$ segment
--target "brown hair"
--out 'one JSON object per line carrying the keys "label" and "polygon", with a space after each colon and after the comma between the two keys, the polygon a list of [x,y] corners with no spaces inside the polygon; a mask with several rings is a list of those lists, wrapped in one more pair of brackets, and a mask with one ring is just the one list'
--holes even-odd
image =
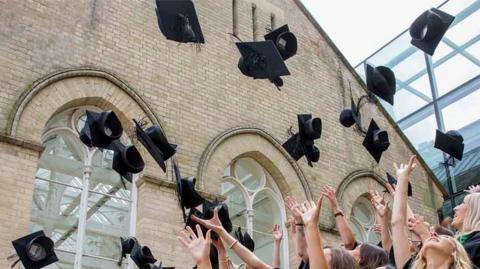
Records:
{"label": "brown hair", "polygon": [[361,269],[376,269],[374,268],[385,266],[388,262],[388,254],[384,249],[369,243],[365,243],[360,246],[360,260],[359,264]]}
{"label": "brown hair", "polygon": [[448,229],[443,226],[439,225],[435,225],[434,227],[434,231],[439,235],[445,235],[453,237],[454,235],[454,233]]}
{"label": "brown hair", "polygon": [[330,269],[358,269],[359,267],[353,256],[345,250],[340,248],[332,248],[331,251]]}

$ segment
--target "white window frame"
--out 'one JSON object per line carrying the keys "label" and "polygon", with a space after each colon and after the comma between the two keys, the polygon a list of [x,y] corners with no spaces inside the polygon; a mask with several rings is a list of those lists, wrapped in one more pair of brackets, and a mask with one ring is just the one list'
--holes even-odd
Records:
{"label": "white window frame", "polygon": [[[288,232],[285,227],[284,222],[286,224],[287,216],[280,190],[277,185],[264,167],[254,159],[249,157],[243,157],[233,161],[225,171],[222,183],[228,182],[234,185],[241,193],[246,207],[246,225],[247,231],[251,236],[253,240],[255,240],[253,230],[254,215],[253,203],[257,195],[264,193],[269,197],[273,199],[277,205],[280,212],[281,223],[278,223],[282,229],[283,235],[281,246],[281,254],[282,259],[281,261],[282,267],[287,268],[289,265],[288,238]],[[260,180],[263,185],[261,188],[257,188],[257,190],[250,190],[242,184],[241,180],[236,177],[234,170],[235,165],[239,159],[250,159],[256,162],[263,172],[263,176]],[[271,187],[271,188],[267,186],[267,181]]]}
{"label": "white window frame", "polygon": [[[96,148],[89,148],[80,141],[76,126],[78,118],[84,113],[86,109],[96,111],[102,111],[95,107],[77,107],[75,112],[71,115],[70,127],[56,127],[49,130],[43,134],[41,140],[43,144],[55,135],[67,136],[77,142],[75,145],[80,147],[78,148],[82,155],[80,160],[83,160],[82,186],[80,187],[52,180],[38,179],[35,180],[43,180],[54,183],[81,190],[81,197],[79,205],[79,211],[77,232],[75,249],[75,253],[63,250],[55,250],[60,252],[74,254],[74,269],[81,269],[83,256],[111,262],[118,262],[118,260],[111,259],[94,255],[84,254],[84,241],[85,237],[89,194],[95,194],[105,196],[115,197],[116,199],[125,200],[130,203],[130,219],[129,234],[124,236],[135,236],[136,232],[136,224],[137,192],[136,181],[139,175],[134,175],[133,177],[130,191],[131,195],[130,199],[125,199],[111,195],[90,190],[90,178],[92,171],[92,159],[99,150]],[[129,262],[129,259],[123,259],[121,268],[133,269],[133,262]]]}

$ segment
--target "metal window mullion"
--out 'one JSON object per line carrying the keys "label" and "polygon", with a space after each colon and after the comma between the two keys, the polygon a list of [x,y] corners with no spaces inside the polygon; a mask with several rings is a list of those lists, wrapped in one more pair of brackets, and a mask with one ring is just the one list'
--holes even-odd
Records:
{"label": "metal window mullion", "polygon": [[86,228],[86,219],[88,206],[89,182],[92,171],[91,166],[87,165],[84,167],[83,178],[83,186],[80,203],[78,224],[77,233],[76,247],[75,256],[74,269],[82,269],[83,244]]}

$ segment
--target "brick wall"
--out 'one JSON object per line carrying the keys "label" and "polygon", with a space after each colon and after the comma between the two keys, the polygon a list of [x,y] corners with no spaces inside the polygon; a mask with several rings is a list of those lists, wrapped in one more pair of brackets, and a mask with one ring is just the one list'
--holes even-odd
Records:
{"label": "brick wall", "polygon": [[[262,37],[273,13],[277,27],[287,23],[297,37],[299,44],[298,54],[287,61],[292,76],[284,77],[285,86],[279,91],[268,81],[251,79],[243,76],[237,68],[239,55],[232,36],[232,0],[196,0],[195,4],[206,40],[199,52],[193,45],[178,44],[165,39],[158,29],[153,0],[124,1],[84,0],[79,1],[39,0],[12,1],[0,0],[0,87],[0,130],[11,136],[12,116],[20,109],[19,100],[35,83],[52,73],[66,69],[93,68],[112,74],[130,86],[152,110],[173,142],[179,145],[177,156],[184,175],[197,175],[203,154],[212,140],[227,130],[237,127],[252,127],[265,131],[277,141],[277,145],[288,138],[286,130],[291,126],[296,126],[296,113],[311,113],[323,119],[323,134],[317,145],[321,151],[321,160],[311,169],[302,158],[298,163],[298,168],[308,182],[309,190],[315,198],[325,184],[337,186],[355,170],[369,170],[382,176],[385,171],[393,173],[392,163],[407,160],[411,150],[376,105],[368,104],[361,108],[365,126],[373,116],[381,127],[388,130],[392,144],[378,167],[361,145],[363,138],[350,129],[343,128],[338,122],[339,113],[349,102],[349,83],[356,98],[365,93],[354,75],[293,1],[281,0],[238,0],[239,36],[244,41],[253,40],[252,3],[256,6],[257,38]],[[180,229],[180,218],[173,189],[149,182],[140,186],[138,194],[137,234],[139,238],[148,242],[159,259],[173,263],[179,268],[188,268],[185,258],[171,254],[182,252],[174,234]],[[16,146],[2,144],[0,154],[2,161],[15,164],[1,166],[0,170],[7,184],[0,184],[2,205],[0,227],[11,227],[11,217],[18,217],[14,230],[0,231],[0,246],[4,253],[11,253],[10,241],[28,230],[28,226],[37,154]],[[132,108],[118,95],[110,88],[98,88],[96,84],[78,84],[69,82],[56,82],[48,92],[33,97],[26,107],[15,137],[39,144],[42,126],[56,110],[49,107],[51,102],[56,109],[61,109],[65,103],[81,105],[84,97],[98,97],[128,114]],[[432,182],[423,166],[414,171],[412,182],[416,196],[411,200],[414,210],[427,216],[430,221],[435,222],[435,210],[427,205],[431,195],[438,201],[442,193]],[[212,193],[219,193],[218,183],[220,175],[215,178],[201,178],[203,190]],[[160,178],[167,177],[150,161],[146,171]],[[331,215],[326,206],[322,212],[322,225],[329,226]],[[301,190],[301,184],[292,184],[294,192]],[[326,235],[327,241],[332,242],[335,235]],[[5,260],[0,260],[0,267],[6,268]],[[7,206],[11,201],[15,206]]]}

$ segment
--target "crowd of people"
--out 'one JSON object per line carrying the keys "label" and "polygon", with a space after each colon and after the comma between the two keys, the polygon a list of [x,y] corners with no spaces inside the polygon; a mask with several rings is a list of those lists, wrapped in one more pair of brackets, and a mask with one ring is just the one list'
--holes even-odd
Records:
{"label": "crowd of people", "polygon": [[[377,244],[356,242],[354,234],[342,210],[338,205],[334,188],[326,185],[316,202],[312,201],[298,202],[294,197],[287,197],[284,202],[291,215],[288,226],[294,238],[296,253],[300,259],[299,269],[357,269],[391,268],[424,269],[471,269],[480,268],[480,186],[473,186],[469,188],[462,204],[455,207],[453,219],[446,219],[439,225],[431,225],[421,216],[413,212],[408,203],[408,185],[411,173],[416,168],[416,157],[412,156],[407,164],[394,165],[396,170],[397,184],[393,185],[387,184],[389,196],[369,188],[368,192],[373,206],[376,210],[376,220],[375,231],[380,234],[381,242]],[[203,219],[193,216],[193,220],[197,222],[195,229],[188,227],[181,231],[178,239],[190,253],[198,269],[212,268],[227,269],[239,268],[227,256],[226,248],[231,249],[244,263],[242,268],[263,269],[280,268],[280,245],[283,235],[280,225],[274,225],[272,232],[274,243],[273,264],[268,264],[264,262],[223,228],[218,216],[218,209],[215,209],[213,217],[209,219]],[[336,221],[336,226],[342,242],[340,247],[330,247],[325,244],[319,226],[321,205],[327,199]],[[212,264],[210,258],[211,245],[213,245],[218,253],[218,264]]]}

